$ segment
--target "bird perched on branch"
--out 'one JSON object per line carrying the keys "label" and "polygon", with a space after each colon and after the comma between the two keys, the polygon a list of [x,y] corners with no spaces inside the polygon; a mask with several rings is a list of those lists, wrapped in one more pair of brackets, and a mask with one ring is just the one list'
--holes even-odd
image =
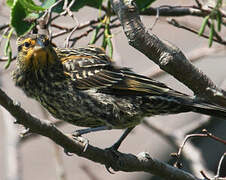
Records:
{"label": "bird perched on branch", "polygon": [[116,150],[122,141],[133,128],[141,122],[144,117],[167,114],[174,114],[192,111],[204,114],[220,117],[226,119],[226,109],[218,106],[173,90],[162,83],[144,76],[135,73],[127,68],[117,67],[110,59],[101,48],[94,47],[78,48],[59,48],[52,45],[47,36],[43,35],[33,35],[29,34],[18,38],[17,42],[18,48],[17,65],[13,75],[14,83],[23,90],[27,96],[35,99],[56,118],[70,123],[75,125],[89,128],[78,131],[78,134],[84,134],[93,131],[112,129],[127,129],[123,136],[113,146]]}

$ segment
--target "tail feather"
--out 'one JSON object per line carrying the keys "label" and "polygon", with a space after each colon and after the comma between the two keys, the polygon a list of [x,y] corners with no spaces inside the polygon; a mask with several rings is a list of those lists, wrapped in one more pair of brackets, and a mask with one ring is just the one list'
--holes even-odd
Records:
{"label": "tail feather", "polygon": [[226,108],[216,105],[207,103],[208,102],[201,102],[197,101],[199,102],[194,102],[194,104],[192,106],[192,111],[195,112],[203,114],[212,116],[224,119],[226,120]]}

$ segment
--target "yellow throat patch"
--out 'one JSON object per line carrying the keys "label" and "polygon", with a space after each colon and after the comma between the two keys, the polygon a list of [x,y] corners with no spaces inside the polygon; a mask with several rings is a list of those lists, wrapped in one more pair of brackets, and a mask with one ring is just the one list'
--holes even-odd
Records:
{"label": "yellow throat patch", "polygon": [[45,66],[47,66],[54,63],[54,62],[57,58],[55,53],[53,49],[49,46],[42,47],[42,46],[37,43],[37,40],[29,38],[25,39],[19,43],[23,45],[21,51],[23,58],[21,59],[25,67],[31,67],[35,70],[37,70]]}

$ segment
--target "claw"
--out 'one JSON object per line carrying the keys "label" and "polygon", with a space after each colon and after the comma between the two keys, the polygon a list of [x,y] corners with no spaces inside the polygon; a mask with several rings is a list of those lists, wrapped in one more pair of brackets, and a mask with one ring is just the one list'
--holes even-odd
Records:
{"label": "claw", "polygon": [[79,137],[77,138],[81,141],[79,142],[82,142],[84,149],[83,147],[83,152],[85,152],[89,144],[89,140],[83,137]]}
{"label": "claw", "polygon": [[22,138],[29,134],[30,133],[30,129],[29,128],[25,128],[21,133],[20,131],[20,137]]}
{"label": "claw", "polygon": [[82,135],[80,131],[81,130],[77,130],[72,133],[72,137],[77,137]]}
{"label": "claw", "polygon": [[[114,145],[110,147],[105,149],[106,150],[111,152],[113,154],[111,155],[115,157],[112,159],[118,159],[118,158],[120,155],[118,151],[117,152],[117,148],[114,147]],[[114,172],[116,168],[114,169],[112,165],[111,167],[111,162],[108,163],[110,164],[105,165],[106,170],[111,174],[116,174],[110,170],[110,168],[114,170]]]}
{"label": "claw", "polygon": [[73,156],[73,153],[71,153],[65,149],[64,148],[64,153],[68,156]]}
{"label": "claw", "polygon": [[77,136],[73,134],[72,133],[72,138],[76,141],[77,141],[83,145],[83,152],[85,152],[86,151],[89,144],[89,140],[81,136]]}
{"label": "claw", "polygon": [[106,170],[111,174],[116,174],[110,170],[111,166],[109,165],[105,165]]}

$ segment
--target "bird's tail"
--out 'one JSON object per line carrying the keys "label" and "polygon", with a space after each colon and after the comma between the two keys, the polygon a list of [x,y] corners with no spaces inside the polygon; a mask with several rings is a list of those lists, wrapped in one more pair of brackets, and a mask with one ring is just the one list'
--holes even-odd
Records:
{"label": "bird's tail", "polygon": [[212,116],[224,119],[226,120],[226,108],[213,104],[210,104],[210,103],[194,99],[192,106],[192,108],[191,106],[193,112],[195,112],[203,114]]}

